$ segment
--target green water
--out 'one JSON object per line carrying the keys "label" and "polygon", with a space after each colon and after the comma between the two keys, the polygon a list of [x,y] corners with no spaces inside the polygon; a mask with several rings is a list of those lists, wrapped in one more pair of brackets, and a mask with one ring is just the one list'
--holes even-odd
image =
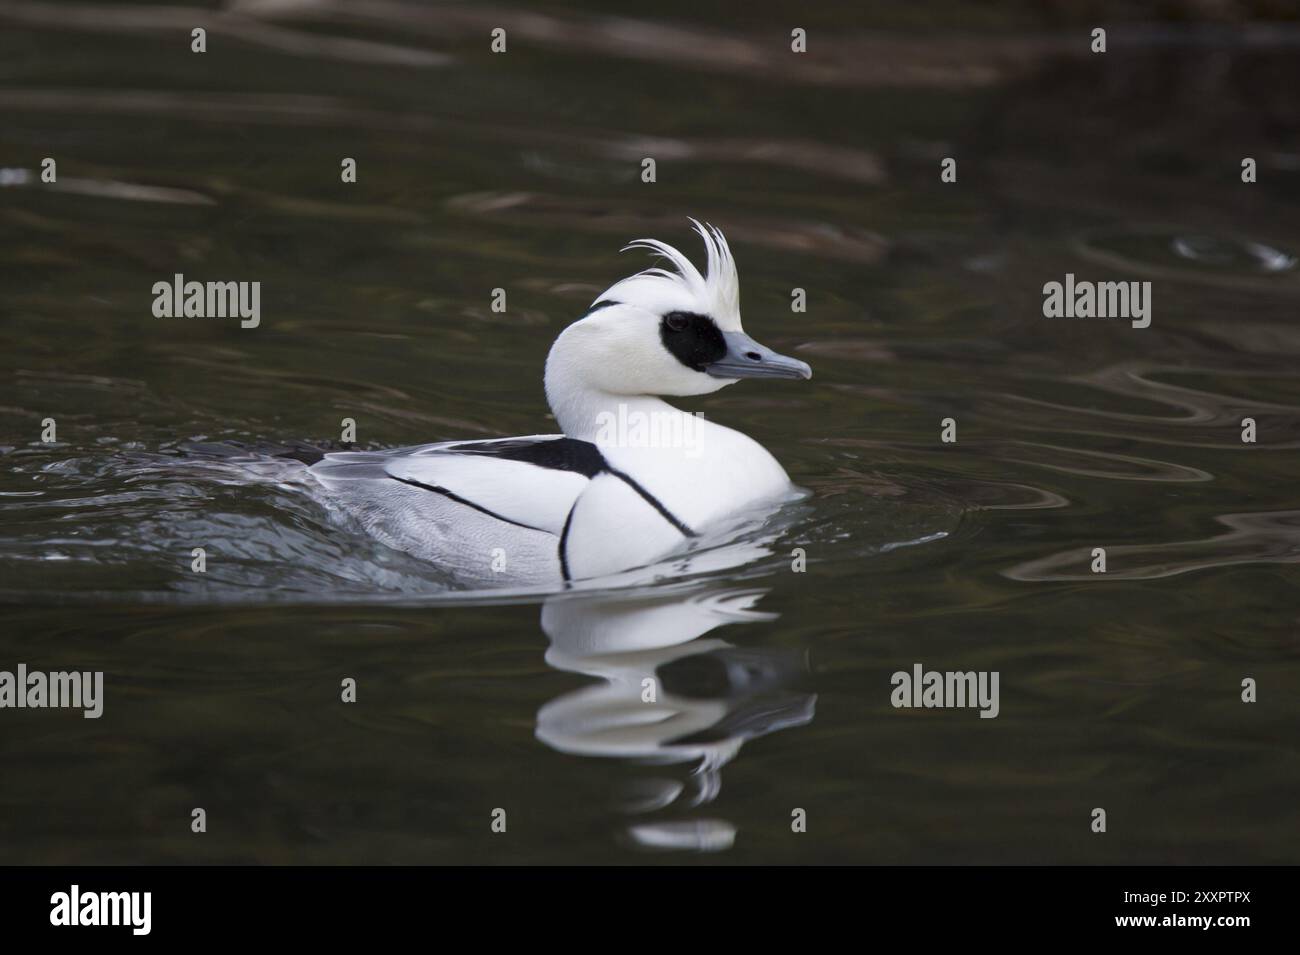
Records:
{"label": "green water", "polygon": [[[1185,24],[1111,29],[1111,52],[1088,55],[1085,24],[1007,3],[959,17],[935,3],[882,14],[824,8],[793,24],[782,6],[660,5],[613,21],[595,4],[519,8],[323,2],[212,19],[206,54],[189,52],[190,14],[37,3],[0,11],[0,576],[0,666],[105,671],[105,714],[0,709],[0,862],[696,862],[1295,863],[1297,851],[1300,527],[1300,325],[1300,64],[1294,27],[1202,33]],[[333,441],[349,416],[364,447],[550,431],[540,372],[549,343],[605,287],[646,262],[617,252],[628,239],[653,235],[699,254],[687,215],[726,229],[739,263],[746,331],[815,367],[811,383],[747,382],[684,405],[757,437],[814,496],[785,516],[755,560],[683,581],[544,600],[458,595],[431,569],[346,530],[284,487],[203,480],[184,469],[186,441]],[[180,272],[193,279],[261,281],[261,324],[153,317],[151,286]],[[1152,281],[1152,324],[1042,317],[1042,286],[1070,274],[1097,281]],[[913,666],[1000,673],[1000,713],[893,708],[889,677]],[[663,690],[648,718],[639,680],[650,673]],[[810,29],[810,53],[789,53],[791,25]],[[490,53],[489,31],[507,27],[508,52]],[[1241,157],[1257,158],[1259,182],[1241,183]],[[358,182],[340,183],[341,158],[357,159]],[[939,162],[957,157],[957,183],[940,182]],[[39,182],[43,157],[57,158],[57,183]],[[190,833],[192,808],[207,810],[208,833]],[[191,571],[191,547],[207,549],[207,574]],[[1107,574],[1091,572],[1093,547],[1107,549]],[[1107,809],[1107,833],[1089,831],[1094,807]],[[357,703],[340,702],[342,679],[357,680]],[[657,157],[657,182],[640,181],[644,157]],[[1258,703],[1240,701],[1244,678],[1258,681]],[[492,289],[507,289],[507,312],[490,310]],[[794,287],[807,290],[807,312],[791,313]]]}

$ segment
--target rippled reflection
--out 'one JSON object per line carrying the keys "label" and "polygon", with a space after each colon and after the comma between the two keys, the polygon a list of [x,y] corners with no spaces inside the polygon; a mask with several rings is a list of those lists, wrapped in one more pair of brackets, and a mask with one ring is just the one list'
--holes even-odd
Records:
{"label": "rippled reflection", "polygon": [[[568,754],[625,760],[637,768],[615,801],[637,820],[625,829],[626,837],[642,848],[713,851],[730,848],[736,833],[730,822],[701,815],[722,789],[722,768],[737,757],[745,741],[809,723],[814,717],[816,695],[797,686],[809,672],[804,652],[785,648],[739,647],[707,634],[724,625],[773,621],[777,615],[753,609],[764,591],[670,588],[664,592],[630,597],[615,595],[562,596],[547,600],[540,621],[551,643],[545,658],[551,667],[592,677],[598,682],[548,702],[537,713],[537,737],[548,746]],[[679,765],[689,771],[685,778],[670,772]],[[686,814],[686,818],[666,814],[671,810]]]}

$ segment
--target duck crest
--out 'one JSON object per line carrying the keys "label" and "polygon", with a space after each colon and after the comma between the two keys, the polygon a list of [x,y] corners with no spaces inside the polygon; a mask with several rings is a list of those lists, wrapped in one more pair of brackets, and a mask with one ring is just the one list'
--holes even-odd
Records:
{"label": "duck crest", "polygon": [[703,275],[688,257],[678,249],[660,240],[647,238],[633,240],[621,250],[646,249],[667,260],[673,268],[652,267],[620,281],[600,296],[596,303],[624,298],[635,300],[639,289],[650,283],[665,283],[684,290],[697,301],[723,330],[739,330],[741,326],[738,271],[725,236],[718,228],[691,218],[694,229],[703,238],[706,249],[706,271]]}

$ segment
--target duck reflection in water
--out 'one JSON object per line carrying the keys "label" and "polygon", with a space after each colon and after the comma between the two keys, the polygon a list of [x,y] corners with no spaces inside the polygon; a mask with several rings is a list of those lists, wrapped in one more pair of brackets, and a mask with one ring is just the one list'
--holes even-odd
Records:
{"label": "duck reflection in water", "polygon": [[778,615],[754,609],[765,589],[726,589],[715,585],[683,585],[641,594],[569,594],[552,597],[543,606],[541,624],[550,641],[545,661],[554,668],[595,677],[600,681],[549,701],[538,711],[536,736],[547,745],[566,754],[623,759],[642,766],[690,766],[686,779],[650,774],[629,783],[618,802],[625,812],[646,818],[629,826],[624,835],[636,847],[654,849],[725,850],[733,844],[737,829],[728,821],[694,815],[668,818],[669,808],[693,810],[712,802],[720,792],[722,767],[735,758],[747,740],[813,720],[816,695],[799,686],[808,679],[807,657],[803,651],[785,648],[739,647],[707,634],[724,625],[772,621]]}

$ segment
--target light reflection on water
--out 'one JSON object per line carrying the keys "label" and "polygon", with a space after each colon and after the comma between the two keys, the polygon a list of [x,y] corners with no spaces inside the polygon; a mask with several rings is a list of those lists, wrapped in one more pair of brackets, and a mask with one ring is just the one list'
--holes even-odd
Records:
{"label": "light reflection on water", "polygon": [[[606,861],[639,849],[704,851],[701,858],[792,862],[1294,862],[1294,755],[1279,748],[1298,715],[1296,477],[1300,423],[1295,32],[1282,26],[1237,35],[1157,28],[1111,31],[1125,57],[1090,61],[1067,34],[992,7],[984,36],[834,30],[823,57],[776,56],[786,14],[757,5],[748,28],[698,22],[683,4],[619,19],[578,7],[511,19],[512,54],[494,59],[482,40],[499,15],[464,6],[244,3],[214,17],[209,59],[156,51],[186,12],[30,3],[2,11],[0,103],[3,350],[0,413],[0,597],[9,606],[0,663],[105,669],[109,698],[100,722],[22,712],[0,742],[5,764],[35,767],[0,791],[4,861]],[[817,378],[798,392],[745,383],[691,407],[755,435],[814,496],[683,577],[678,567],[565,595],[459,593],[442,572],[342,529],[309,496],[186,460],[189,442],[329,441],[350,415],[369,446],[550,431],[539,380],[549,340],[629,264],[616,250],[637,235],[682,242],[687,214],[726,228],[739,257],[747,330],[816,364]],[[889,674],[918,661],[937,668],[1001,670],[1004,699],[997,721],[889,708]],[[153,320],[147,290],[174,272],[263,282],[262,328]],[[1154,282],[1153,326],[1042,319],[1040,287],[1065,276]],[[181,825],[201,803],[222,814],[229,837],[196,847]],[[1095,804],[1126,820],[1102,847],[1081,822]],[[511,838],[488,842],[488,812],[507,804]],[[961,156],[959,186],[941,186],[933,171],[945,155]],[[336,176],[340,156],[357,155],[360,181],[342,192]],[[1241,677],[1259,677],[1266,706],[1237,702]],[[201,580],[187,570],[195,540],[213,555]],[[344,674],[362,686],[355,708],[335,702]],[[659,157],[660,182],[639,182],[640,156]],[[39,183],[42,156],[59,156],[59,183]],[[487,307],[496,286],[512,290],[507,317]],[[1259,183],[1238,181],[1245,152],[1259,159]],[[790,314],[790,288],[808,289],[809,312]],[[1088,570],[1095,546],[1109,550],[1104,580]],[[38,442],[44,417],[58,419],[59,443]],[[650,712],[640,698],[647,674],[662,692]],[[808,810],[808,833],[790,833],[792,809]],[[958,419],[957,444],[938,439],[946,416]],[[1257,420],[1257,442],[1240,441],[1244,417]],[[793,549],[807,551],[807,573],[790,571]]]}

